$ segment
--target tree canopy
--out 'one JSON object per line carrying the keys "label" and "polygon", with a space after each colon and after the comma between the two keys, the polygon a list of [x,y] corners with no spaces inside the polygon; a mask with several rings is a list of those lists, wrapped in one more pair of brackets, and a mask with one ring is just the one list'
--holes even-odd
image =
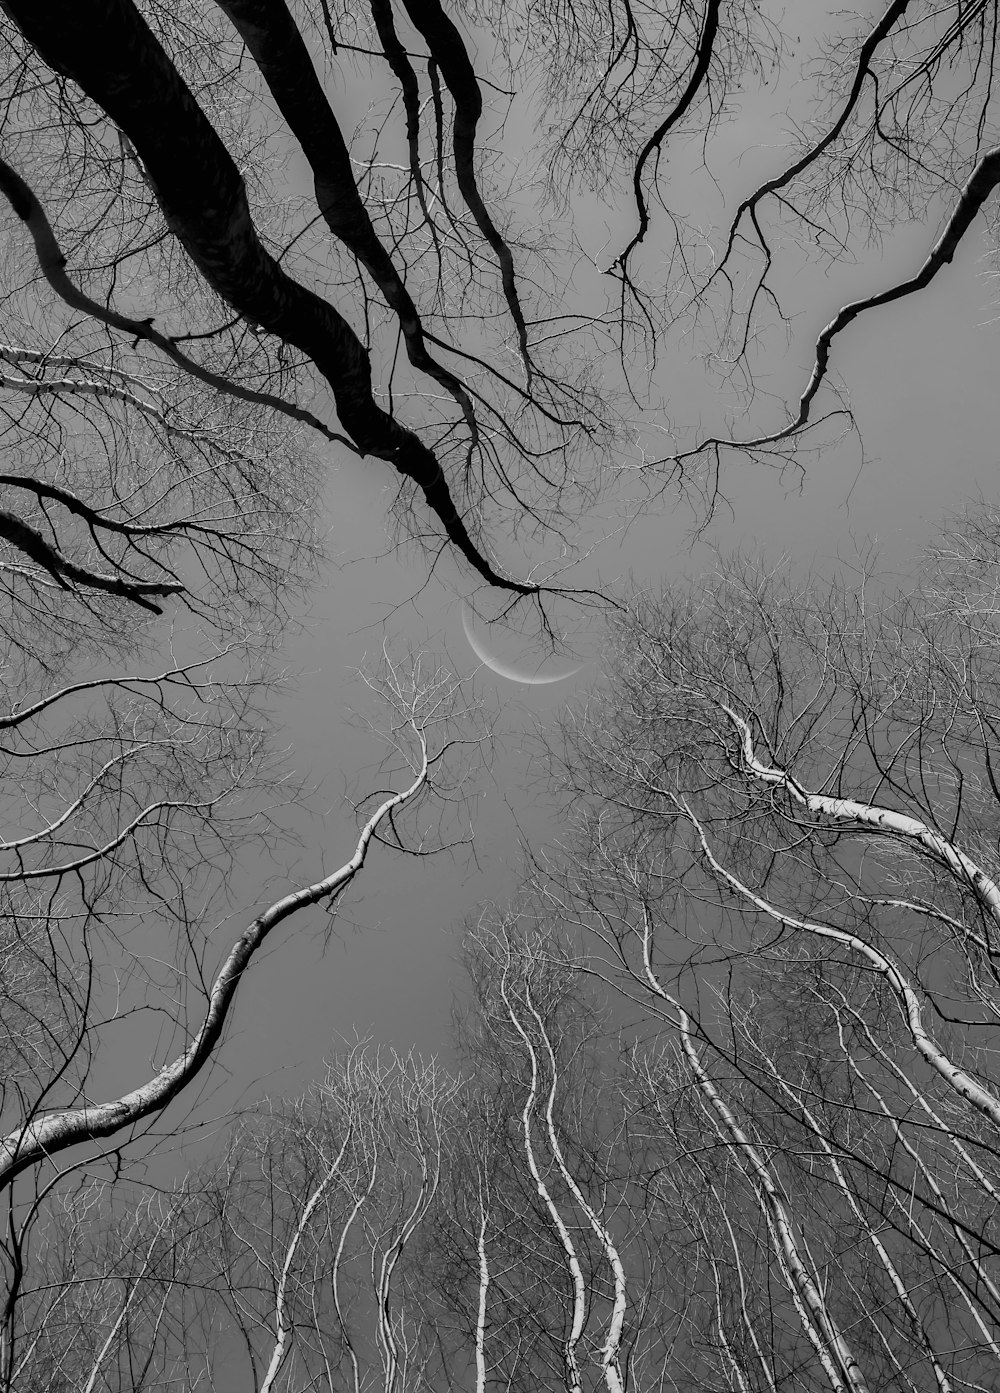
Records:
{"label": "tree canopy", "polygon": [[[660,558],[625,583],[631,533],[685,511],[703,532],[746,470],[767,489],[865,463],[866,420],[845,389],[853,346],[877,341],[889,307],[947,287],[951,262],[993,242],[1000,152],[995,90],[996,5],[974,0],[800,16],[748,0],[500,4],[468,0],[1,0],[0,311],[0,741],[4,762],[0,875],[0,1181],[5,1199],[0,1382],[8,1390],[219,1386],[229,1360],[255,1388],[494,1388],[979,1389],[994,1386],[1000,1361],[996,1065],[996,513],[987,502],[956,513],[899,582],[868,554],[827,574],[742,553],[683,586]],[[561,805],[559,844],[526,847],[522,883],[468,926],[452,1068],[364,1041],[337,1046],[350,1023],[331,1022],[327,1075],[302,1098],[273,1098],[227,1121],[208,1166],[174,1175],[170,1148],[204,1102],[248,972],[314,909],[333,936],[352,886],[391,860],[475,858],[479,791],[505,760],[501,720],[455,663],[378,637],[360,683],[376,767],[353,741],[334,757],[355,780],[356,831],[295,854],[295,810],[309,806],[311,774],[285,755],[286,642],[328,572],[328,537],[351,532],[345,465],[386,511],[386,545],[408,569],[410,600],[438,586],[487,631],[558,650],[581,615],[608,628],[601,678],[548,739],[542,777]],[[376,606],[338,619],[343,635],[385,621]],[[107,1084],[124,1054],[145,1061],[125,1088]]]}

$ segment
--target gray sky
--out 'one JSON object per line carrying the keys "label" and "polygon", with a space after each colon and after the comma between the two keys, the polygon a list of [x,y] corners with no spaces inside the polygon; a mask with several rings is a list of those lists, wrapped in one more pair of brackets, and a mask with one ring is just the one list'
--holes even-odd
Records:
{"label": "gray sky", "polygon": [[[581,536],[601,544],[569,577],[574,584],[661,587],[710,568],[715,549],[765,549],[802,566],[844,564],[875,539],[887,570],[902,574],[943,513],[993,489],[1000,414],[996,367],[1000,322],[984,224],[981,219],[953,262],[922,294],[862,317],[836,343],[832,369],[849,395],[860,433],[803,456],[803,471],[777,472],[731,456],[721,481],[725,500],[699,541],[693,538],[700,516],[669,490],[622,533],[637,492],[633,472],[612,480],[596,516],[581,520]],[[600,620],[569,606],[557,613],[584,665],[577,677],[552,687],[530,688],[480,673],[483,697],[499,704],[501,732],[494,777],[475,813],[478,867],[464,855],[417,861],[375,847],[324,948],[325,917],[314,912],[286,926],[245,980],[219,1068],[212,1074],[213,1111],[255,1095],[298,1090],[321,1072],[322,1060],[357,1030],[403,1049],[446,1049],[452,991],[461,978],[454,957],[463,924],[484,900],[504,900],[516,890],[522,833],[536,844],[558,831],[543,798],[524,792],[524,733],[582,695],[594,677]],[[301,674],[278,712],[295,773],[318,784],[328,817],[298,823],[305,845],[291,869],[310,880],[352,853],[357,825],[345,793],[359,790],[359,734],[344,718],[344,709],[366,699],[350,674],[387,639],[448,654],[460,675],[478,666],[462,632],[462,598],[472,587],[449,557],[428,582],[426,559],[413,549],[388,553],[384,514],[395,484],[383,466],[330,452],[326,499],[330,560],[284,653],[289,669]],[[758,365],[762,392],[751,417],[754,427],[777,427],[806,384],[816,334],[843,302],[915,271],[933,241],[933,226],[905,226],[856,265],[798,271],[787,288],[796,313],[786,348],[774,335]],[[711,166],[725,193],[674,156],[668,197],[697,221],[718,221],[762,172],[781,168],[782,93],[770,93],[722,131]],[[647,421],[651,436],[669,422],[682,444],[701,426],[723,431],[739,403],[704,367],[697,338],[677,333],[667,341],[656,381],[668,411]],[[618,247],[634,213],[624,197],[603,207],[584,199],[575,213],[590,250]],[[145,1078],[143,1051],[119,1049],[104,1062],[109,1092]],[[529,102],[507,124],[504,146],[511,160],[528,137]],[[582,304],[610,283],[585,266],[574,281]],[[663,218],[654,213],[647,270],[655,270]],[[509,632],[491,639],[509,657],[518,657],[520,639]],[[243,926],[236,920],[218,928],[220,956]],[[260,902],[283,887],[278,872],[260,890]]]}
{"label": "gray sky", "polygon": [[[701,542],[691,543],[692,515],[668,500],[594,555],[580,581],[631,574],[637,585],[660,586],[711,567],[714,552],[739,546],[787,554],[798,565],[846,563],[873,538],[888,570],[902,573],[943,514],[992,489],[1000,427],[1000,396],[995,389],[999,325],[994,319],[995,285],[987,273],[985,236],[978,229],[954,264],[923,296],[874,313],[847,332],[835,359],[863,435],[865,460],[852,439],[808,463],[801,480],[733,461],[724,484],[733,512],[721,508]],[[489,789],[476,817],[480,871],[462,858],[418,862],[375,849],[364,877],[343,907],[343,921],[325,952],[314,922],[295,924],[259,963],[246,984],[224,1059],[242,1085],[271,1076],[267,1089],[296,1087],[319,1069],[320,1059],[356,1028],[403,1049],[438,1050],[447,1043],[451,991],[461,976],[453,961],[462,923],[484,899],[505,899],[512,891],[519,859],[517,827],[497,792]],[[288,663],[303,673],[282,714],[296,769],[324,778],[328,805],[326,865],[347,857],[353,845],[353,818],[337,803],[347,777],[353,776],[357,735],[339,716],[342,706],[359,700],[349,672],[381,644],[380,610],[403,604],[385,623],[390,636],[447,650],[461,674],[478,666],[461,630],[460,586],[431,585],[407,603],[424,578],[420,557],[370,559],[383,543],[383,494],[354,460],[335,465],[330,479],[331,545],[341,565],[330,567],[313,602],[308,630],[288,644]],[[482,692],[499,700],[511,736],[499,748],[498,779],[516,801],[518,820],[538,838],[556,830],[544,811],[516,793],[524,772],[519,731],[552,718],[562,702],[579,698],[596,672],[588,662],[577,678],[549,688],[526,688],[481,672]],[[801,314],[801,334],[774,374],[791,397],[801,390],[811,337],[839,302],[812,289],[816,307]],[[707,418],[712,404],[707,389],[700,405]],[[928,236],[905,239],[919,248]]]}

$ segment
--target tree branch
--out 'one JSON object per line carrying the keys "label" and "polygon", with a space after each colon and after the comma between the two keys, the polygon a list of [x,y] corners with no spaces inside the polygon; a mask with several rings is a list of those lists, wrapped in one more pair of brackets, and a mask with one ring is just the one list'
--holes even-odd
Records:
{"label": "tree branch", "polygon": [[32,237],[41,272],[53,291],[68,305],[135,340],[150,342],[185,372],[222,393],[250,403],[265,406],[311,427],[330,441],[342,444],[356,454],[360,453],[356,445],[340,433],[332,430],[311,412],[272,394],[255,390],[209,370],[179,349],[173,339],[153,329],[153,318],[135,319],[117,312],[86,295],[65,272],[67,259],[58,243],[41,203],[24,180],[7,162],[0,158],[0,189]]}
{"label": "tree branch", "polygon": [[454,101],[453,146],[456,176],[460,191],[484,238],[497,257],[506,301],[517,331],[520,352],[529,385],[533,375],[526,324],[518,295],[513,257],[509,247],[496,227],[481,195],[475,173],[475,140],[483,106],[479,84],[460,33],[437,0],[403,0],[410,19],[424,38],[443,76]]}
{"label": "tree branch", "polygon": [[703,24],[695,55],[695,65],[687,86],[670,112],[649,138],[640,153],[633,174],[633,188],[640,226],[614,264],[624,272],[631,252],[644,240],[650,221],[642,185],[642,177],[646,163],[654,152],[658,152],[669,131],[682,119],[694,100],[707,74],[718,29],[722,0],[707,0]]}
{"label": "tree branch", "polygon": [[833,340],[862,313],[906,297],[925,288],[943,267],[951,262],[965,233],[1000,180],[1000,147],[995,147],[984,155],[963,188],[944,229],[918,272],[912,277],[887,290],[844,306],[820,334],[816,344],[815,363],[807,385],[801,396],[796,417],[781,430],[751,439],[731,440],[713,437],[707,438],[683,454],[673,457],[674,464],[712,447],[724,447],[742,450],[762,449],[789,439],[804,429],[809,421],[811,405],[827,373]]}
{"label": "tree branch", "polygon": [[460,406],[475,443],[478,439],[478,427],[471,399],[459,379],[427,352],[420,316],[410,294],[378,236],[356,186],[349,149],[318,78],[304,40],[284,0],[216,0],[246,44],[313,172],[317,206],[331,231],[364,265],[398,319],[410,362],[444,387]]}
{"label": "tree branch", "polygon": [[71,591],[74,587],[70,582],[119,596],[157,615],[162,614],[162,608],[146,597],[151,595],[160,596],[182,593],[185,588],[182,583],[128,581],[120,577],[94,572],[71,561],[47,542],[37,530],[5,510],[0,510],[0,535],[51,575],[61,589]]}
{"label": "tree branch", "polygon": [[354,855],[338,870],[311,885],[292,892],[276,901],[250,924],[231,949],[213,983],[204,1022],[181,1054],[145,1084],[107,1103],[64,1110],[27,1122],[0,1141],[0,1189],[9,1186],[22,1171],[79,1143],[109,1137],[166,1107],[213,1058],[242,978],[259,948],[274,928],[302,908],[342,894],[364,865],[370,843],[379,824],[390,812],[412,799],[425,785],[429,774],[425,746],[421,767],[410,786],[386,799],[363,827]]}
{"label": "tree branch", "polygon": [[[538,594],[540,588],[500,576],[473,542],[436,457],[413,431],[403,426],[377,404],[373,396],[370,358],[357,336],[335,307],[288,276],[263,246],[253,224],[243,180],[225,145],[131,0],[3,0],[8,12],[48,65],[73,80],[125,133],[142,162],[167,222],[212,290],[247,320],[303,352],[332,389],[340,421],[360,452],[386,461],[418,485],[453,545],[489,584],[520,594]],[[11,203],[26,222],[31,210],[15,195]]]}

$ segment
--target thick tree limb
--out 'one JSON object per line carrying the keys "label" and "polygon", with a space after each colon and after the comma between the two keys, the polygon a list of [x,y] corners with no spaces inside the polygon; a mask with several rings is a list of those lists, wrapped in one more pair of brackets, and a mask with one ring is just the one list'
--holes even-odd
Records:
{"label": "thick tree limb", "polygon": [[92,534],[100,530],[128,537],[151,537],[180,532],[195,532],[206,530],[199,524],[185,520],[161,524],[140,525],[109,518],[91,507],[70,491],[30,476],[0,474],[0,487],[12,487],[33,493],[39,499],[58,503],[69,512],[83,520]]}
{"label": "thick tree limb", "polygon": [[314,414],[273,394],[257,391],[209,370],[182,352],[171,338],[153,329],[153,318],[138,320],[117,312],[86,295],[65,273],[66,259],[56,239],[42,205],[22,177],[0,157],[0,189],[32,237],[40,269],[51,288],[65,303],[134,340],[150,342],[185,372],[222,393],[250,403],[267,407],[309,426],[331,441],[342,444],[355,453],[360,453],[355,444],[340,433],[332,430]]}
{"label": "thick tree limb", "polygon": [[811,813],[877,833],[897,836],[918,848],[968,889],[996,929],[1000,929],[1000,885],[979,865],[951,840],[921,820],[893,809],[856,799],[824,795],[806,789],[791,772],[762,760],[756,753],[750,726],[735,710],[720,702],[719,707],[735,729],[739,740],[741,761],[744,772],[760,782],[779,787],[797,804]]}
{"label": "thick tree limb", "polygon": [[[333,306],[288,276],[264,248],[253,225],[244,182],[230,154],[161,45],[130,0],[3,0],[5,9],[48,64],[77,83],[123,131],[141,159],[168,224],[212,289],[243,317],[305,353],[331,387],[341,424],[361,452],[384,460],[418,485],[453,545],[489,584],[521,594],[537,594],[539,588],[502,577],[476,547],[457,509],[437,458],[418,436],[383,410],[373,398],[370,358],[353,330]],[[12,198],[16,210],[26,221],[31,209]]]}
{"label": "thick tree limb", "polygon": [[391,0],[369,0],[372,16],[385,57],[400,87],[406,119],[406,133],[410,171],[419,204],[429,231],[436,244],[436,231],[427,206],[424,180],[420,160],[420,96],[418,80],[408,54],[397,35],[393,18]]}
{"label": "thick tree limb", "polygon": [[331,231],[364,265],[399,321],[410,362],[444,387],[461,407],[474,442],[479,436],[472,400],[459,380],[427,352],[420,316],[410,294],[378,236],[356,186],[349,149],[324,92],[303,38],[283,0],[217,0],[244,40],[279,109],[299,143],[313,173],[317,206]]}
{"label": "thick tree limb", "polygon": [[9,1186],[19,1173],[82,1142],[110,1137],[166,1107],[213,1058],[244,972],[269,933],[298,910],[342,893],[363,867],[370,844],[381,821],[413,797],[426,785],[429,767],[425,745],[421,767],[412,783],[404,791],[387,797],[364,826],[352,858],[339,869],[311,885],[282,896],[252,922],[230,950],[212,985],[205,1019],[185,1050],[148,1082],[114,1100],[104,1103],[64,1110],[30,1120],[0,1141],[0,1189]]}
{"label": "thick tree limb", "polygon": [[185,588],[181,583],[129,581],[121,577],[94,572],[73,562],[48,543],[37,530],[5,510],[0,510],[0,536],[45,570],[63,590],[70,591],[79,585],[119,596],[155,614],[162,614],[162,608],[150,600],[149,595],[162,597],[183,592]]}

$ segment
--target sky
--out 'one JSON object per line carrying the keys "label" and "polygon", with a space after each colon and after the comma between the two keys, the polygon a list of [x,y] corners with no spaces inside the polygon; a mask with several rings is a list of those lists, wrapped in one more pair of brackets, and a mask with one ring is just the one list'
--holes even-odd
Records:
{"label": "sky", "polygon": [[[1000,421],[995,369],[1000,338],[1000,289],[993,275],[985,224],[980,219],[952,264],[921,294],[862,317],[837,341],[832,367],[854,410],[859,432],[804,458],[804,470],[783,473],[731,457],[722,480],[724,498],[708,525],[686,498],[668,490],[623,530],[637,497],[634,470],[612,479],[597,516],[581,520],[581,533],[595,549],[571,574],[574,585],[601,585],[617,593],[682,583],[710,571],[716,556],[737,548],[787,557],[793,567],[849,568],[857,554],[876,544],[885,574],[902,578],[943,515],[994,489]],[[599,675],[601,617],[572,607],[558,611],[580,671],[562,683],[532,688],[479,669],[474,683],[499,724],[495,764],[474,810],[475,853],[416,860],[376,847],[333,924],[317,910],[286,924],[247,977],[200,1115],[215,1115],[265,1094],[295,1094],[322,1073],[323,1063],[357,1032],[399,1049],[448,1054],[451,1004],[462,978],[457,953],[463,930],[483,905],[516,895],[525,840],[536,850],[560,834],[556,808],[528,767],[535,727],[551,729],[565,703],[582,701]],[[376,755],[346,713],[366,703],[354,672],[382,648],[419,647],[448,658],[458,676],[471,676],[480,666],[463,633],[464,604],[475,595],[468,577],[449,557],[428,581],[427,559],[414,548],[389,551],[384,520],[395,482],[383,466],[328,448],[323,503],[329,557],[285,644],[281,662],[295,678],[276,712],[292,773],[314,785],[316,814],[295,819],[301,842],[258,888],[261,905],[295,878],[312,880],[353,853],[357,824],[349,796],[366,788],[359,763]],[[759,383],[774,398],[754,405],[754,427],[778,426],[806,383],[817,332],[845,301],[914,272],[933,241],[933,226],[903,225],[858,261],[829,273],[799,270],[786,287],[796,312],[786,344],[768,354]],[[713,181],[696,174],[697,159],[678,155],[670,167],[668,197],[691,215],[719,221],[762,172],[782,167],[782,115],[789,92],[751,97],[711,151]],[[705,368],[698,341],[679,332],[667,344],[655,381],[666,405],[662,421],[684,442],[700,427],[724,428],[739,404]],[[601,288],[600,259],[621,243],[635,214],[627,199],[582,201],[575,216],[598,270],[580,272],[577,292],[583,299]],[[118,1050],[104,1062],[108,1090],[128,1087],[144,1078],[142,1053]],[[531,103],[516,108],[502,135],[509,162],[530,143]],[[536,661],[529,634],[493,632],[488,642],[508,660]],[[243,925],[235,919],[218,927],[221,957]],[[347,89],[337,98],[348,110],[355,97]]]}
{"label": "sky", "polygon": [[[875,313],[855,326],[838,347],[837,365],[858,419],[864,446],[863,462],[855,440],[826,451],[794,480],[736,462],[724,482],[729,502],[699,539],[693,536],[694,517],[668,500],[591,558],[594,577],[657,588],[698,576],[713,566],[715,555],[738,548],[787,556],[796,567],[846,565],[875,542],[886,574],[903,576],[943,516],[993,488],[1000,434],[1000,397],[995,388],[999,330],[983,232],[979,229],[953,265],[924,295]],[[378,849],[343,909],[345,924],[325,949],[313,923],[299,922],[261,961],[247,982],[223,1058],[241,1081],[267,1081],[268,1091],[307,1078],[342,1037],[367,1033],[401,1050],[447,1051],[451,996],[462,980],[456,954],[463,926],[486,900],[503,902],[517,885],[521,836],[551,840],[559,825],[537,789],[525,793],[525,735],[538,722],[550,726],[564,702],[581,701],[595,677],[598,620],[578,640],[584,662],[577,676],[551,687],[525,687],[480,670],[476,681],[510,733],[501,744],[496,776],[515,804],[520,830],[496,789],[487,789],[476,816],[478,867],[463,858],[418,862]],[[351,672],[381,646],[383,622],[391,642],[406,640],[449,655],[460,676],[479,667],[463,635],[461,579],[424,587],[420,557],[378,555],[384,547],[383,494],[354,460],[332,463],[329,487],[332,556],[298,634],[286,646],[288,666],[302,673],[281,715],[294,769],[322,778],[332,812],[320,832],[327,865],[353,850],[353,817],[338,799],[354,775],[355,732],[344,724],[342,709],[360,698]],[[802,331],[780,371],[791,395],[803,380],[811,334],[838,304],[828,295],[801,319]],[[502,635],[494,644],[516,657],[516,639]]]}

